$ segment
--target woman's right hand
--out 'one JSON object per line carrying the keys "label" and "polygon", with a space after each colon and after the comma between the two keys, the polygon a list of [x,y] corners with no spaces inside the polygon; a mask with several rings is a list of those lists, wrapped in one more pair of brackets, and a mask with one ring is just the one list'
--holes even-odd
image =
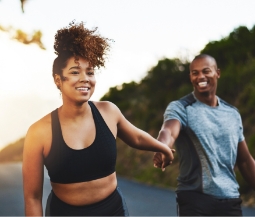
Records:
{"label": "woman's right hand", "polygon": [[153,159],[154,167],[159,168],[163,169],[161,170],[164,171],[165,171],[165,169],[168,165],[172,164],[172,162],[174,158],[173,154],[175,153],[175,149],[170,149],[169,147],[171,154],[167,155],[164,154],[160,152],[156,152],[154,155]]}

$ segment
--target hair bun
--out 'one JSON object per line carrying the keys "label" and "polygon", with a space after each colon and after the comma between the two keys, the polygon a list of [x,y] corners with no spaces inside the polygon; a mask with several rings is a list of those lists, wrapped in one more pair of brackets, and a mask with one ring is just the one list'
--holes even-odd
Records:
{"label": "hair bun", "polygon": [[91,30],[85,28],[83,22],[77,23],[73,20],[68,26],[58,30],[55,36],[55,40],[54,44],[55,54],[59,56],[60,55],[66,53],[70,53],[76,56],[80,56],[86,59],[91,63],[93,67],[97,67],[99,68],[104,66],[105,56],[110,49],[109,40],[108,38],[105,38],[96,33],[97,31],[97,27]]}

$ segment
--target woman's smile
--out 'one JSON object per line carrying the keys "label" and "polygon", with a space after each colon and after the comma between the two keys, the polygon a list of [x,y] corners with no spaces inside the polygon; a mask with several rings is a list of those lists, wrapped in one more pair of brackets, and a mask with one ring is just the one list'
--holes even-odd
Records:
{"label": "woman's smile", "polygon": [[88,93],[90,89],[90,87],[76,87],[75,89],[79,91],[80,92],[84,93]]}

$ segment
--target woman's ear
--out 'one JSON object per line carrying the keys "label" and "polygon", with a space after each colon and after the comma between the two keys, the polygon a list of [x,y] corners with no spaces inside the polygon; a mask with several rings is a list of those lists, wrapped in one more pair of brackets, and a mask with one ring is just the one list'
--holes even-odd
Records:
{"label": "woman's ear", "polygon": [[56,74],[54,74],[54,81],[58,89],[61,90],[60,86],[61,88],[61,80],[60,75]]}

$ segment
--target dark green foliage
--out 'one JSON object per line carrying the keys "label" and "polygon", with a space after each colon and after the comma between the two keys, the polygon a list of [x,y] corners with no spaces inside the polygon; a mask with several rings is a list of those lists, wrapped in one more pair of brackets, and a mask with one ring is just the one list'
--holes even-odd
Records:
{"label": "dark green foliage", "polygon": [[162,123],[164,110],[169,102],[177,99],[185,94],[189,93],[192,89],[189,79],[188,64],[183,64],[180,60],[176,59],[172,60],[168,59],[164,59],[159,61],[157,65],[149,71],[146,77],[138,84],[134,82],[128,83],[124,83],[121,88],[119,86],[111,88],[107,94],[100,100],[107,100],[115,103],[120,109],[129,121],[146,131],[150,131],[155,137]]}
{"label": "dark green foliage", "polygon": [[210,54],[211,55],[217,59],[218,64],[219,68],[226,68],[229,64],[233,63],[234,64],[243,64],[247,62],[250,58],[254,58],[255,54],[255,42],[254,44],[255,36],[255,25],[250,31],[247,27],[243,26],[241,26],[237,28],[226,37],[218,41],[215,41],[209,42],[201,52],[202,53]]}

